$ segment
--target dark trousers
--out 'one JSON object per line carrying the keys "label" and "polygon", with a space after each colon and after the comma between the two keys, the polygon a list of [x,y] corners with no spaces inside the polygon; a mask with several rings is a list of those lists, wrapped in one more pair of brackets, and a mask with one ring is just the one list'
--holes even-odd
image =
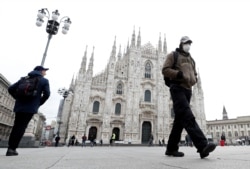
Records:
{"label": "dark trousers", "polygon": [[18,146],[23,136],[28,125],[34,114],[32,113],[16,113],[15,116],[14,124],[10,135],[9,138],[8,144],[10,149],[11,149],[15,150]]}
{"label": "dark trousers", "polygon": [[170,87],[170,91],[173,102],[173,106],[175,114],[172,130],[169,137],[167,148],[168,151],[177,151],[179,147],[178,145],[180,141],[183,129],[185,129],[193,142],[194,145],[200,153],[207,144],[208,143],[206,138],[195,120],[195,118],[190,107],[190,102],[192,94],[192,91],[184,88],[178,85],[173,85]]}
{"label": "dark trousers", "polygon": [[56,141],[55,143],[55,147],[57,147],[59,143],[59,141]]}

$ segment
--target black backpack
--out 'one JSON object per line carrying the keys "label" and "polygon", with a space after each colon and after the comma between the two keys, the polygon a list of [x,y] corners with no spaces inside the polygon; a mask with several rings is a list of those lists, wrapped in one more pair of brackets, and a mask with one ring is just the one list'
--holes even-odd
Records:
{"label": "black backpack", "polygon": [[27,77],[22,77],[18,82],[18,84],[16,90],[16,97],[19,99],[31,99],[35,96],[37,95],[38,82],[39,82],[41,77],[35,76],[36,77],[25,76]]}
{"label": "black backpack", "polygon": [[[165,85],[169,87],[170,87],[171,83],[172,84],[177,82],[173,80],[168,77],[164,77]],[[174,57],[174,62],[172,66],[172,69],[175,69],[178,57],[178,53],[174,51],[173,53]]]}

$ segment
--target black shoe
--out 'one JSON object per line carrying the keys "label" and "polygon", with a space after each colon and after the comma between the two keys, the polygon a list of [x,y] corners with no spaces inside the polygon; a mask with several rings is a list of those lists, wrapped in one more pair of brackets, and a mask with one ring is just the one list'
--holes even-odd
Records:
{"label": "black shoe", "polygon": [[211,152],[215,150],[216,146],[214,143],[209,143],[200,153],[200,157],[203,158],[207,157],[209,154]]}
{"label": "black shoe", "polygon": [[183,152],[173,151],[167,151],[166,150],[165,155],[177,157],[183,157],[184,155],[184,153]]}
{"label": "black shoe", "polygon": [[17,156],[18,154],[19,153],[15,150],[8,148],[7,153],[6,151],[6,156]]}

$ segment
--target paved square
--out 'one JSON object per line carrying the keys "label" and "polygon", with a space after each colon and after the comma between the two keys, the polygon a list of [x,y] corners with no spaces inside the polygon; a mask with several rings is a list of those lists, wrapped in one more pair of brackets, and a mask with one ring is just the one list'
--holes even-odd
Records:
{"label": "paved square", "polygon": [[8,157],[5,156],[6,148],[0,148],[0,169],[129,169],[160,169],[164,168],[169,169],[226,169],[232,169],[249,168],[250,164],[250,146],[227,146],[223,147],[217,146],[216,150],[210,154],[209,158],[200,159],[199,155],[194,147],[180,147],[180,151],[185,153],[185,157],[169,157],[164,155],[165,151],[165,147],[153,146],[155,147],[149,147],[119,146],[109,147],[105,146],[101,147],[56,147],[34,148],[21,148],[17,149],[20,155]]}

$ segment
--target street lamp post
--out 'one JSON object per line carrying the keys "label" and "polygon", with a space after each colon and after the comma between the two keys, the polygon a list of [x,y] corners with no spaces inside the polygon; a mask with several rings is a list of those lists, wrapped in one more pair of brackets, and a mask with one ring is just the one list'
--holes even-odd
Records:
{"label": "street lamp post", "polygon": [[[62,89],[58,89],[58,93],[63,96],[63,103],[59,113],[58,120],[57,124],[58,122],[58,136],[60,133],[60,127],[62,123],[63,123],[61,118],[62,118],[63,109],[65,101],[65,100],[67,97],[69,93],[69,90],[65,88],[60,88]],[[67,128],[69,127],[66,127],[66,137],[67,135]],[[68,123],[68,119],[67,122],[65,123]],[[68,126],[68,124],[65,125]]]}
{"label": "street lamp post", "polygon": [[50,14],[47,8],[42,8],[44,9],[38,10],[36,25],[39,27],[42,26],[43,22],[44,22],[43,18],[46,17],[47,17],[48,20],[46,28],[46,32],[50,35],[48,35],[48,39],[44,54],[42,59],[41,66],[44,66],[45,59],[47,54],[48,47],[51,39],[53,35],[56,35],[60,26],[61,22],[65,23],[62,29],[62,33],[64,34],[68,34],[67,33],[72,22],[71,22],[70,18],[66,16],[61,18],[59,22],[57,20],[60,15],[58,11],[59,10],[54,10],[56,11],[52,12],[52,17],[50,20]]}

